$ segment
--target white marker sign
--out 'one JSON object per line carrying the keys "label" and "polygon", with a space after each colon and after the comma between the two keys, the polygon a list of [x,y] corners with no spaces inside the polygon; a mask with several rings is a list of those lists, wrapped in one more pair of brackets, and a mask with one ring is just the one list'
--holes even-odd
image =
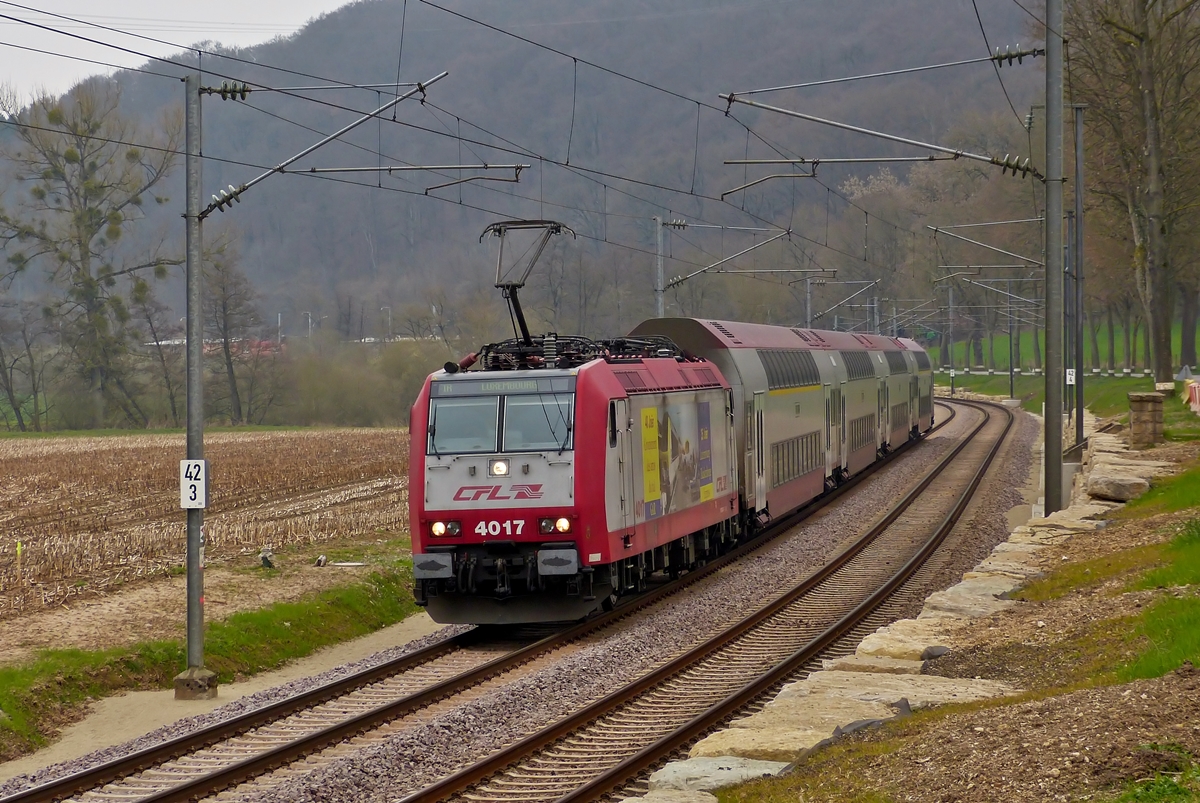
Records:
{"label": "white marker sign", "polygon": [[1066,371],[1066,385],[1071,386],[1076,385],[1076,371],[1072,368],[1068,368]]}
{"label": "white marker sign", "polygon": [[180,460],[180,506],[184,509],[205,509],[207,501],[207,460]]}

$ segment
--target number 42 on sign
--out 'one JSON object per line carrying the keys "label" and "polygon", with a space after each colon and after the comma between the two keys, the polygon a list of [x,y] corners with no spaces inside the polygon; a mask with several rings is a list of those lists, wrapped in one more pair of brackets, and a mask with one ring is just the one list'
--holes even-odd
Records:
{"label": "number 42 on sign", "polygon": [[208,473],[206,460],[180,460],[180,507],[184,509],[202,509],[206,507],[208,489],[207,485]]}

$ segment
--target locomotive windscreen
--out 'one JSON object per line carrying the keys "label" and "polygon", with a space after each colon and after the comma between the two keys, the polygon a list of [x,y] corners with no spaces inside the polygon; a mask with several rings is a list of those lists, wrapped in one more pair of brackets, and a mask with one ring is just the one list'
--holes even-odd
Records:
{"label": "locomotive windscreen", "polygon": [[492,453],[497,451],[497,435],[499,427],[500,396],[433,399],[430,416],[428,454]]}
{"label": "locomotive windscreen", "polygon": [[565,451],[573,448],[573,393],[536,393],[505,396],[475,396],[456,398],[435,398],[431,400],[427,453],[432,455],[538,451],[549,450]]}
{"label": "locomotive windscreen", "polygon": [[571,448],[572,430],[572,405],[573,397],[570,393],[532,396],[516,396],[507,398],[504,406],[503,451],[510,452],[518,451],[565,450]]}

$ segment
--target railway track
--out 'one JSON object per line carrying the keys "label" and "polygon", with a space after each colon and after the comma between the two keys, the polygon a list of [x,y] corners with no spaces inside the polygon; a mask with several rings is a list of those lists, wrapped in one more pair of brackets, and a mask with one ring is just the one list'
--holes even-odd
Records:
{"label": "railway track", "polygon": [[865,473],[839,491],[778,523],[762,536],[701,569],[636,598],[615,611],[528,644],[490,640],[486,630],[471,631],[333,683],[89,770],[4,798],[0,803],[28,803],[71,799],[139,801],[174,801],[199,799],[305,758],[329,747],[352,742],[355,749],[387,737],[390,723],[407,728],[439,702],[460,694],[478,694],[481,685],[517,667],[530,664],[571,643],[591,635],[722,568],[858,486],[871,472]]}
{"label": "railway track", "polygon": [[[1012,413],[1003,409],[999,422],[987,411],[975,431],[863,537],[790,593],[742,620],[721,635],[566,719],[434,785],[403,798],[401,803],[432,803],[445,800],[497,803],[544,801],[587,802],[619,789],[809,666],[838,642],[856,641],[886,622],[880,605],[897,593],[937,548],[957,522],[1012,425]],[[632,795],[645,789],[625,789]]]}

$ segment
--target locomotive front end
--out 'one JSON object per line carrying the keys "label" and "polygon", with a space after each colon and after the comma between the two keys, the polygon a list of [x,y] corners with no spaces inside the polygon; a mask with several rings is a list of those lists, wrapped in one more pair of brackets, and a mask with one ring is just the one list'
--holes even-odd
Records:
{"label": "locomotive front end", "polygon": [[596,606],[596,593],[607,594],[609,589],[593,589],[591,573],[582,566],[575,537],[580,528],[575,489],[575,371],[546,369],[508,371],[500,375],[477,372],[433,374],[413,411],[412,465],[421,463],[424,488],[410,488],[416,598],[438,622],[504,623],[566,620],[584,616]]}

